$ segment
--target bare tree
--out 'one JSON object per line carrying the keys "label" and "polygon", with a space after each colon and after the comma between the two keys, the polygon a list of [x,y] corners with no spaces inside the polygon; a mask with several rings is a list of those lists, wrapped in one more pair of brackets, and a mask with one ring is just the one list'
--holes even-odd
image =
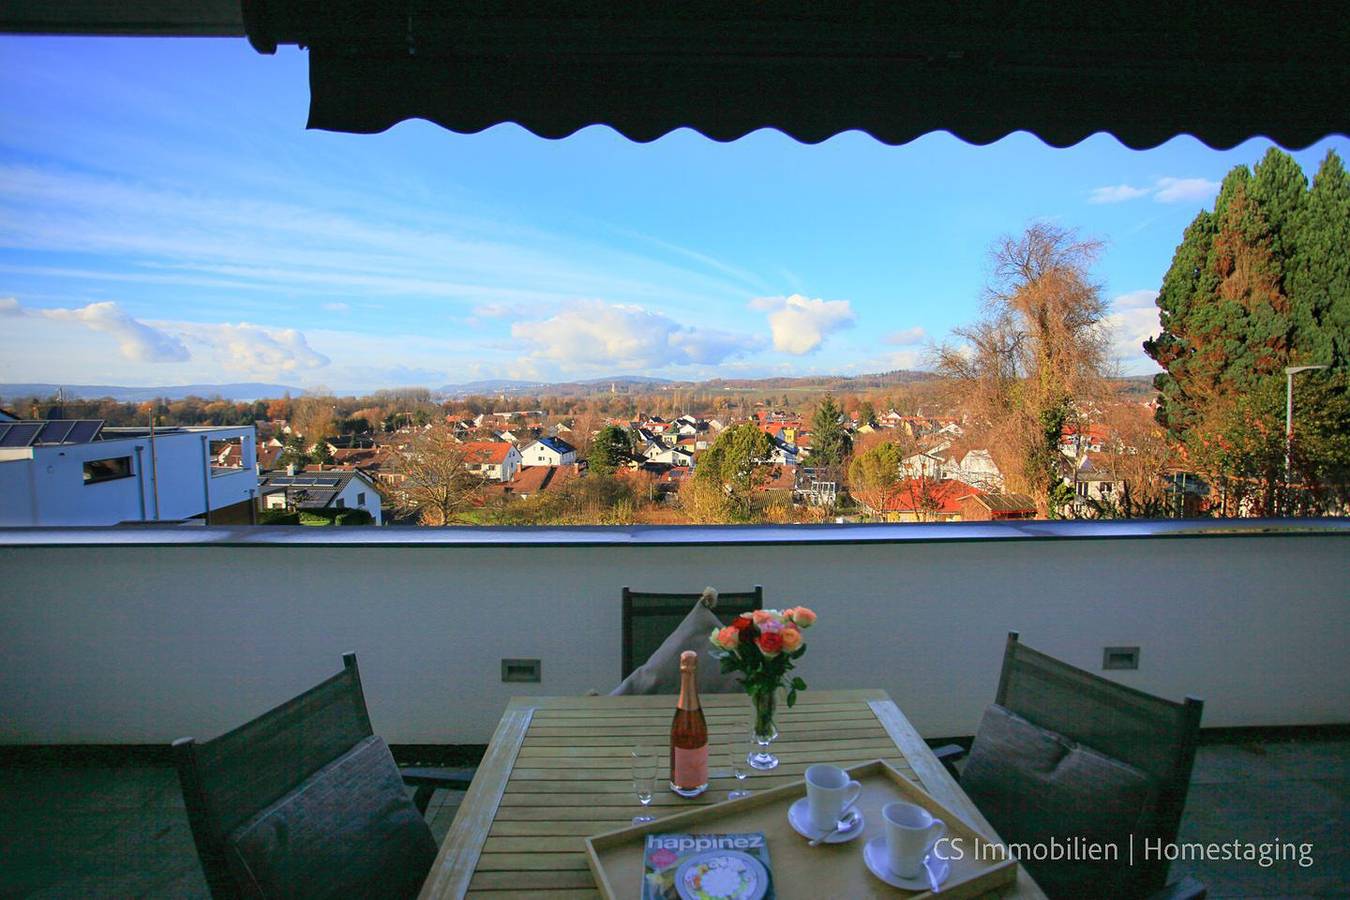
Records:
{"label": "bare tree", "polygon": [[402,477],[393,496],[393,508],[400,513],[418,516],[421,524],[435,526],[450,524],[455,514],[472,506],[487,482],[483,475],[469,470],[466,448],[455,439],[450,428],[441,424],[417,434],[405,450],[396,471]]}
{"label": "bare tree", "polygon": [[319,389],[293,402],[290,422],[292,429],[302,435],[310,446],[315,442],[337,433],[335,418],[336,399],[325,390]]}
{"label": "bare tree", "polygon": [[954,331],[956,343],[939,346],[934,352],[937,370],[953,380],[956,402],[988,440],[992,456],[1006,476],[1010,488],[1036,496],[1042,513],[1048,513],[1064,459],[1057,449],[1063,426],[1105,400],[1109,339],[1103,324],[1108,311],[1099,286],[1091,280],[1089,270],[1101,251],[1101,243],[1080,240],[1074,231],[1036,222],[1020,236],[1003,236],[991,250],[991,276],[986,290],[984,318]]}

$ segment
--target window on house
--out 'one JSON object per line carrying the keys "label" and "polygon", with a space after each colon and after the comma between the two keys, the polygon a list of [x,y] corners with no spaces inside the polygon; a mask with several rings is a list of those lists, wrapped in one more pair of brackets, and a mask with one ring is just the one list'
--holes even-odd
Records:
{"label": "window on house", "polygon": [[357,500],[358,506],[363,507],[366,505],[366,496],[365,492],[359,492],[357,495]]}
{"label": "window on house", "polygon": [[86,461],[83,465],[83,480],[85,484],[90,484],[129,477],[133,474],[130,456]]}
{"label": "window on house", "polygon": [[242,438],[241,437],[213,440],[209,442],[210,463],[213,475],[228,474],[242,470],[244,466],[244,450]]}
{"label": "window on house", "polygon": [[338,498],[336,501],[335,506],[340,509],[345,508],[345,500],[342,498]]}

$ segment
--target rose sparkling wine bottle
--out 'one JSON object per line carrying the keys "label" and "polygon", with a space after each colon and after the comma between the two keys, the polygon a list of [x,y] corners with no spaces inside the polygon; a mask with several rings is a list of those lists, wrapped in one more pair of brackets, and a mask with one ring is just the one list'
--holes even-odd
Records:
{"label": "rose sparkling wine bottle", "polygon": [[708,733],[705,718],[700,705],[697,686],[697,672],[698,656],[694,650],[683,651],[680,661],[681,688],[671,729],[671,765],[670,786],[672,791],[683,797],[695,797],[706,791],[708,779]]}

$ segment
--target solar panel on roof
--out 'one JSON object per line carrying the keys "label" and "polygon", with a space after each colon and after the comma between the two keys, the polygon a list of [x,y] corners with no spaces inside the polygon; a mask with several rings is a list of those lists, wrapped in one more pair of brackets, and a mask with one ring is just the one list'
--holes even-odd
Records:
{"label": "solar panel on roof", "polygon": [[67,435],[74,426],[74,422],[67,420],[51,420],[45,424],[37,438],[36,443],[62,443]]}
{"label": "solar panel on roof", "polygon": [[76,423],[67,438],[70,443],[84,443],[93,440],[99,433],[103,425],[102,420],[81,420]]}
{"label": "solar panel on roof", "polygon": [[30,446],[36,436],[43,426],[42,423],[16,423],[6,426],[0,436],[0,446],[9,447],[23,447]]}

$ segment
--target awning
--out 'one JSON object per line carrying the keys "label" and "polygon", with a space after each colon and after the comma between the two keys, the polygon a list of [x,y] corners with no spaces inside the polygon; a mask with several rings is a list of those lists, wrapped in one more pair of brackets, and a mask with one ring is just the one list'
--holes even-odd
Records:
{"label": "awning", "polygon": [[1139,149],[1188,133],[1219,149],[1262,134],[1289,148],[1303,147],[1329,134],[1350,132],[1350,18],[1339,4],[1273,4],[1263,10],[1229,2],[1104,4],[1051,2],[969,3],[681,2],[541,2],[515,3],[342,0],[244,0],[244,22],[251,43],[264,53],[281,44],[298,44],[310,50],[311,128],[376,133],[409,118],[424,118],[460,133],[514,121],[540,136],[558,139],[591,124],[607,124],[634,141],[649,141],[683,126],[724,142],[761,128],[776,128],[803,142],[816,142],[855,128],[891,145],[942,129],[980,145],[1022,129],[1063,147],[1102,130]]}

